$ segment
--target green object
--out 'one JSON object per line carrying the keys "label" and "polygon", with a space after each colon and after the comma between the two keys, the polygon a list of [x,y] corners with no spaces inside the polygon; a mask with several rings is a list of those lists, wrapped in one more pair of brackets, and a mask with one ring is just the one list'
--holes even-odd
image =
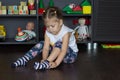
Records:
{"label": "green object", "polygon": [[82,14],[84,12],[80,11],[65,11],[69,14]]}
{"label": "green object", "polygon": [[120,48],[120,45],[108,45],[102,44],[102,47],[105,48]]}
{"label": "green object", "polygon": [[49,2],[49,6],[52,7],[54,6],[54,4],[53,0],[50,0]]}
{"label": "green object", "polygon": [[83,0],[83,3],[82,1],[81,6],[90,6],[91,5],[89,1],[87,0]]}
{"label": "green object", "polygon": [[72,9],[68,6],[67,6],[63,8],[63,11],[72,11]]}
{"label": "green object", "polygon": [[39,0],[39,8],[44,8],[44,5],[43,0]]}

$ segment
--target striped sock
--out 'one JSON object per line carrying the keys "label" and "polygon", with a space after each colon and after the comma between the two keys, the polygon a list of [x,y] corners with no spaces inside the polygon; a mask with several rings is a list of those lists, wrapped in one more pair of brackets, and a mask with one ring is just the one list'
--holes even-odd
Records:
{"label": "striped sock", "polygon": [[46,60],[45,61],[41,63],[37,62],[35,62],[34,67],[35,71],[36,70],[40,69],[39,70],[49,69],[50,65],[49,67],[49,62],[50,61]]}
{"label": "striped sock", "polygon": [[20,58],[15,62],[13,62],[11,66],[13,67],[26,66],[26,63],[30,60],[28,56],[24,56]]}

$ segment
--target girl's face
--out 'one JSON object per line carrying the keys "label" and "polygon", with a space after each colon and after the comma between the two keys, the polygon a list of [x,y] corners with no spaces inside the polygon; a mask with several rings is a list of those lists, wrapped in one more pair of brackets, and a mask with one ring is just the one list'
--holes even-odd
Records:
{"label": "girl's face", "polygon": [[58,19],[54,17],[52,18],[49,19],[49,18],[44,19],[45,24],[47,31],[55,35],[57,35],[61,29],[62,23],[63,23],[61,19]]}

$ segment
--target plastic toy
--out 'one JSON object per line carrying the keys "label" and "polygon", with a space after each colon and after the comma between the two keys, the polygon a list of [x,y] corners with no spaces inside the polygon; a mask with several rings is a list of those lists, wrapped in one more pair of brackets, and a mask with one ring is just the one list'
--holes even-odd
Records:
{"label": "plastic toy", "polygon": [[102,46],[102,48],[120,48],[120,44],[101,44]]}
{"label": "plastic toy", "polygon": [[91,5],[89,1],[88,0],[84,0],[81,4],[83,10],[83,14],[91,14]]}
{"label": "plastic toy", "polygon": [[50,0],[49,2],[49,6],[52,7],[54,6],[54,4],[53,0]]}
{"label": "plastic toy", "polygon": [[68,11],[72,11],[72,8],[76,5],[73,3],[71,4],[70,4],[64,7],[63,10],[63,11],[67,12]]}
{"label": "plastic toy", "polygon": [[85,24],[86,19],[84,18],[79,18],[78,20],[79,26],[78,26],[73,30],[77,31],[78,35],[77,39],[81,41],[82,40],[84,40],[88,38],[89,36],[88,26],[86,25]]}
{"label": "plastic toy", "polygon": [[0,40],[4,41],[6,37],[6,31],[4,25],[0,25]]}
{"label": "plastic toy", "polygon": [[45,9],[44,10],[44,5],[43,0],[39,0],[39,7],[38,12],[39,14],[43,14],[43,13]]}
{"label": "plastic toy", "polygon": [[34,10],[35,8],[35,0],[28,0],[28,9],[30,10]]}
{"label": "plastic toy", "polygon": [[77,7],[76,5],[73,9],[73,11],[81,11],[83,9],[81,7],[77,5]]}
{"label": "plastic toy", "polygon": [[19,26],[17,30],[19,31],[18,32],[15,38],[16,41],[28,41],[36,37],[36,35],[34,31],[33,32],[34,27],[34,23],[32,22],[28,22],[26,28],[26,30],[22,30]]}
{"label": "plastic toy", "polygon": [[82,1],[81,6],[87,6],[91,5],[89,1],[87,0],[83,0],[83,3]]}
{"label": "plastic toy", "polygon": [[73,3],[69,4],[69,5],[64,7],[63,10],[65,12],[69,14],[82,14],[82,8],[80,6]]}

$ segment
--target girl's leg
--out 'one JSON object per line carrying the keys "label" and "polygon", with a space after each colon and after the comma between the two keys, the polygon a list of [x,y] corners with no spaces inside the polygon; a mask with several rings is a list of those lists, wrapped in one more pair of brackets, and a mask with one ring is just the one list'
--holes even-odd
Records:
{"label": "girl's leg", "polygon": [[50,55],[47,60],[52,62],[53,61],[56,59],[60,52],[60,48],[55,47],[55,49],[54,47]]}
{"label": "girl's leg", "polygon": [[[67,53],[63,61],[65,63],[71,63],[75,62],[75,61],[77,57],[78,52],[74,52],[69,46],[67,52]],[[51,61],[55,60],[59,54],[60,52],[60,50],[62,46],[62,42],[59,42],[59,41],[55,43],[55,48],[50,56],[49,58],[48,56],[48,60]]]}
{"label": "girl's leg", "polygon": [[11,66],[13,67],[24,66],[25,66],[27,62],[35,57],[41,53],[43,48],[44,43],[45,42],[41,41],[33,47],[22,57],[17,59],[17,61],[13,62]]}
{"label": "girl's leg", "polygon": [[[41,69],[49,69],[50,65],[49,65],[49,61],[54,61],[57,57],[59,55],[60,52],[60,50],[62,46],[62,43],[61,42],[56,42],[55,47],[52,51],[49,57],[48,57],[48,60],[45,60],[44,62],[40,63],[39,62],[36,62],[34,66],[34,69],[38,70],[38,69],[41,70]],[[72,63],[75,62],[75,60],[76,60],[77,56],[78,53],[77,52],[75,52],[70,47],[68,48],[67,53],[63,61],[64,63]],[[49,61],[48,60],[49,60]]]}
{"label": "girl's leg", "polygon": [[67,53],[63,61],[65,63],[71,63],[75,62],[75,61],[77,57],[78,52],[75,52],[69,47],[67,51]]}
{"label": "girl's leg", "polygon": [[61,42],[57,42],[56,41],[55,46],[52,50],[52,52],[51,52],[49,57],[48,58],[48,59],[41,63],[37,62],[35,62],[34,69],[38,70],[38,69],[42,70],[40,69],[49,69],[50,65],[49,67],[49,61],[54,61],[57,57],[59,55],[62,43]]}

